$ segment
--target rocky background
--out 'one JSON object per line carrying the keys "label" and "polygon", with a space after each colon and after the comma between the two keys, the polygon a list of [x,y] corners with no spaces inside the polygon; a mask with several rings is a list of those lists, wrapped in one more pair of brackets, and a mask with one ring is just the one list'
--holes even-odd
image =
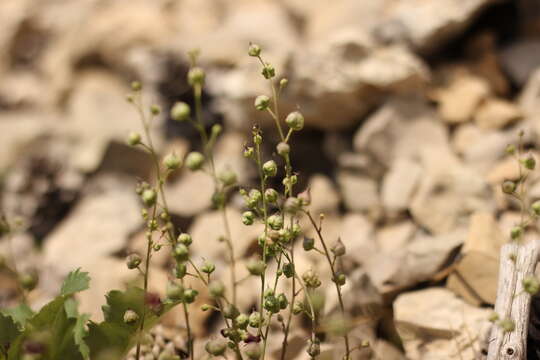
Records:
{"label": "rocky background", "polygon": [[[66,272],[78,267],[90,272],[93,286],[80,297],[82,309],[98,320],[106,291],[136,280],[136,274],[125,267],[124,256],[145,246],[140,206],[134,190],[137,179],[147,179],[152,166],[146,154],[123,144],[129,130],[141,130],[136,113],[125,100],[131,80],[141,80],[147,100],[165,109],[153,130],[163,154],[172,149],[181,154],[200,145],[192,128],[174,123],[166,116],[174,101],[193,101],[185,79],[188,63],[187,50],[201,49],[201,62],[208,74],[204,99],[206,124],[223,123],[225,131],[217,146],[217,168],[233,168],[247,187],[256,180],[253,166],[242,157],[242,147],[253,123],[267,124],[268,119],[252,110],[254,96],[269,93],[256,62],[245,54],[250,41],[261,44],[265,56],[289,82],[282,105],[287,111],[299,107],[306,117],[307,129],[295,137],[293,161],[304,186],[311,186],[313,213],[325,213],[324,231],[329,243],[340,237],[347,248],[345,300],[355,322],[354,341],[369,340],[371,347],[355,353],[355,359],[481,359],[496,291],[499,249],[519,217],[519,208],[499,191],[502,180],[518,178],[516,161],[504,154],[505,145],[516,142],[519,129],[525,131],[526,148],[540,148],[540,2],[533,0],[267,0],[1,0],[0,5],[0,144],[1,200],[4,213],[23,220],[23,230],[13,238],[13,251],[19,269],[38,268],[41,282],[30,298],[36,307],[55,295]],[[223,245],[217,242],[222,226],[220,215],[211,209],[212,181],[201,173],[181,172],[165,187],[176,224],[192,233],[195,259],[207,258],[225,268]],[[253,253],[259,229],[240,223],[241,202],[234,196],[229,203],[233,235],[241,263]],[[181,314],[174,312],[156,332],[156,352],[169,341],[182,348]],[[163,294],[167,277],[168,255],[162,251],[153,261],[151,288]],[[195,331],[202,338],[219,328],[207,314],[194,309]],[[13,302],[15,284],[0,271],[0,307]],[[328,277],[323,260],[308,254],[298,256],[299,271],[313,266]],[[304,358],[305,335],[299,326],[292,338],[295,358]],[[243,307],[249,307],[256,295],[249,280],[242,285]],[[531,177],[530,197],[540,199],[540,176]],[[337,300],[329,286],[326,307],[329,313],[336,310]],[[6,240],[0,242],[0,253],[9,254]],[[329,359],[334,346],[331,342],[323,347]],[[532,228],[525,237],[539,236]],[[281,348],[278,340],[271,349]]]}

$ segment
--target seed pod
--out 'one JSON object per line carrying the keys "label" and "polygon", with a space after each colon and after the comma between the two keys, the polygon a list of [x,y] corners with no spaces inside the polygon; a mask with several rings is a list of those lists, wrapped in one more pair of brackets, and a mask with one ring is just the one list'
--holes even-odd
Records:
{"label": "seed pod", "polygon": [[138,267],[141,263],[142,261],[141,257],[137,254],[133,253],[134,254],[130,254],[126,259],[126,264],[129,270],[130,269],[134,269]]}
{"label": "seed pod", "polygon": [[346,251],[346,249],[344,245],[341,240],[342,239],[338,239],[337,243],[331,248],[331,250],[336,257],[342,256],[345,255]]}
{"label": "seed pod", "polygon": [[277,172],[277,165],[274,160],[269,160],[263,164],[262,169],[265,176],[272,177],[276,176]]}
{"label": "seed pod", "polygon": [[217,356],[222,356],[225,352],[227,348],[227,341],[223,339],[216,339],[208,341],[205,345],[205,349],[210,355]]}
{"label": "seed pod", "polygon": [[221,281],[217,280],[212,282],[209,285],[209,291],[210,295],[214,298],[219,298],[223,296],[225,292],[225,288],[224,284]]}
{"label": "seed pod", "polygon": [[280,87],[283,88],[287,86],[288,84],[288,79],[286,78],[282,78],[279,83]]}
{"label": "seed pod", "polygon": [[266,110],[269,106],[270,102],[270,98],[268,96],[264,95],[259,95],[255,100],[254,105],[257,110],[262,111]]}
{"label": "seed pod", "polygon": [[179,284],[177,284],[174,282],[169,282],[167,286],[166,292],[167,298],[171,299],[172,300],[181,300],[183,297],[184,292],[184,288]]}
{"label": "seed pod", "polygon": [[287,297],[286,298],[285,294],[281,293],[282,294],[279,294],[277,298],[279,305],[280,309],[282,309],[282,310],[287,308],[289,304]]}
{"label": "seed pod", "polygon": [[215,266],[212,262],[208,261],[205,261],[205,262],[201,268],[201,270],[203,273],[210,274],[214,272],[215,270]]}
{"label": "seed pod", "polygon": [[182,262],[177,262],[174,270],[174,274],[175,278],[180,279],[184,278],[187,273],[187,267],[186,263]]}
{"label": "seed pod", "polygon": [[235,325],[241,329],[246,329],[249,323],[249,317],[245,314],[239,314],[235,319]]}
{"label": "seed pod", "polygon": [[265,195],[266,201],[268,201],[270,203],[275,203],[277,200],[279,195],[277,191],[276,190],[272,188],[269,188],[265,190]]}
{"label": "seed pod", "polygon": [[345,285],[346,281],[346,278],[344,274],[342,273],[338,273],[333,279],[333,280],[337,285],[341,286]]}
{"label": "seed pod", "polygon": [[170,114],[171,118],[176,121],[180,121],[179,122],[187,120],[189,117],[191,112],[190,107],[187,103],[183,102],[176,102],[171,109]]}
{"label": "seed pod", "polygon": [[249,326],[256,328],[260,327],[260,326],[262,322],[262,317],[260,313],[255,311],[256,312],[252,312],[249,317]]}
{"label": "seed pod", "polygon": [[304,119],[303,115],[299,112],[298,111],[294,111],[289,114],[288,115],[285,120],[285,121],[289,127],[290,128],[295,131],[301,131],[304,126]]}
{"label": "seed pod", "polygon": [[256,44],[250,44],[248,50],[248,55],[254,57],[259,57],[262,50],[260,46]]}
{"label": "seed pod", "polygon": [[192,237],[187,233],[182,233],[178,235],[177,242],[182,244],[186,246],[188,246],[192,244]]}
{"label": "seed pod", "polygon": [[188,260],[189,256],[189,250],[187,246],[181,243],[178,243],[175,247],[173,251],[173,255],[177,262],[183,262]]}
{"label": "seed pod", "polygon": [[320,355],[320,344],[317,338],[315,338],[315,341],[309,340],[309,345],[307,351],[308,355],[309,355],[313,358],[318,357],[316,356]]}
{"label": "seed pod", "polygon": [[190,304],[194,302],[198,293],[198,291],[190,288],[191,289],[186,289],[183,294],[183,300],[186,304]]}
{"label": "seed pod", "polygon": [[226,304],[222,311],[223,316],[228,319],[235,319],[238,315],[239,317],[240,313],[238,309],[232,304]]}
{"label": "seed pod", "polygon": [[517,184],[513,181],[509,180],[505,180],[502,185],[502,191],[507,194],[513,194],[515,191],[517,187]]}
{"label": "seed pod", "polygon": [[536,163],[535,158],[531,155],[529,155],[525,160],[524,158],[523,163],[524,167],[528,169],[529,170],[534,170]]}
{"label": "seed pod", "polygon": [[540,200],[536,201],[531,205],[531,208],[535,215],[540,216]]}
{"label": "seed pod", "polygon": [[178,169],[181,165],[181,160],[175,153],[171,153],[167,155],[166,155],[164,159],[163,158],[163,163],[168,170],[174,170]]}
{"label": "seed pod", "polygon": [[132,324],[138,321],[139,317],[137,313],[134,311],[130,309],[129,309],[125,311],[123,318],[124,323],[128,324]]}
{"label": "seed pod", "polygon": [[507,146],[505,150],[508,155],[513,155],[515,153],[516,149],[515,145],[511,144]]}
{"label": "seed pod", "polygon": [[284,157],[288,155],[290,152],[290,145],[284,142],[280,142],[276,147],[277,152],[280,156]]}
{"label": "seed pod", "polygon": [[223,171],[218,175],[219,180],[221,181],[224,186],[229,186],[234,185],[237,181],[237,177],[233,170],[228,169]]}
{"label": "seed pod", "polygon": [[205,159],[203,155],[201,153],[197,152],[192,152],[187,155],[185,162],[186,165],[190,170],[195,171],[201,169],[203,165]]}
{"label": "seed pod", "polygon": [[138,81],[135,81],[131,82],[131,89],[134,91],[140,91],[142,88],[142,84]]}
{"label": "seed pod", "polygon": [[246,147],[244,150],[243,155],[244,157],[249,158],[253,156],[254,151],[253,147]]}
{"label": "seed pod", "polygon": [[303,312],[304,311],[304,307],[303,307],[302,303],[298,302],[295,302],[293,306],[293,314],[296,315],[297,315]]}
{"label": "seed pod", "polygon": [[128,136],[127,140],[127,144],[130,146],[135,146],[140,144],[141,142],[141,136],[140,134],[135,132],[131,132]]}
{"label": "seed pod", "polygon": [[155,104],[150,106],[150,111],[152,115],[156,116],[160,114],[161,113],[161,109],[157,104],[156,106]]}
{"label": "seed pod", "polygon": [[251,275],[258,276],[262,275],[264,272],[266,268],[266,264],[261,260],[251,259],[251,260],[247,262],[246,267]]}
{"label": "seed pod", "polygon": [[280,309],[280,304],[278,300],[275,296],[271,295],[272,296],[266,296],[264,299],[263,305],[264,309],[272,313],[278,313]]}
{"label": "seed pod", "polygon": [[288,264],[284,264],[282,268],[283,274],[288,278],[290,278],[295,275],[294,274],[295,269],[294,268],[294,264],[290,263],[286,263]]}
{"label": "seed pod", "polygon": [[306,286],[313,289],[318,287],[322,284],[317,274],[311,269],[307,270],[302,276],[302,278]]}
{"label": "seed pod", "polygon": [[306,236],[303,241],[303,248],[305,251],[309,251],[314,249],[314,246],[315,242],[313,238],[310,238]]}
{"label": "seed pod", "polygon": [[205,77],[205,73],[203,69],[199,67],[194,67],[189,70],[188,75],[188,82],[190,86],[201,85],[201,87],[204,83]]}
{"label": "seed pod", "polygon": [[270,79],[274,77],[275,75],[275,70],[273,66],[271,64],[267,63],[263,66],[262,74],[265,78],[266,79]]}
{"label": "seed pod", "polygon": [[141,198],[144,204],[148,207],[149,207],[153,206],[156,202],[157,198],[157,194],[155,190],[151,189],[147,189],[142,192]]}
{"label": "seed pod", "polygon": [[523,228],[520,226],[516,226],[512,228],[510,233],[511,237],[512,240],[516,240],[520,238],[522,236],[523,232]]}
{"label": "seed pod", "polygon": [[262,355],[262,351],[261,346],[258,342],[252,342],[244,346],[244,353],[248,358],[250,360],[258,360],[260,359]]}
{"label": "seed pod", "polygon": [[18,279],[19,283],[24,290],[28,291],[32,291],[37,286],[39,279],[37,272],[33,271],[29,271],[20,274]]}
{"label": "seed pod", "polygon": [[269,227],[273,230],[280,230],[283,226],[283,219],[281,215],[279,214],[276,214],[269,216],[267,222]]}

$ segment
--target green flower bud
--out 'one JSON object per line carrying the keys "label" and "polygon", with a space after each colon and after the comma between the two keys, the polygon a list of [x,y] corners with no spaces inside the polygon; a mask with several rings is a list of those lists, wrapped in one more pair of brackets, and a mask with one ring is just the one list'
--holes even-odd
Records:
{"label": "green flower bud", "polygon": [[243,155],[245,158],[249,158],[253,156],[254,151],[253,147],[246,147],[244,150]]}
{"label": "green flower bud", "polygon": [[174,274],[175,278],[180,279],[184,278],[187,273],[187,267],[186,263],[182,262],[177,262],[174,269]]}
{"label": "green flower bud", "polygon": [[128,269],[134,269],[138,267],[140,265],[142,261],[141,257],[137,254],[133,253],[135,254],[131,254],[126,258],[126,262]]}
{"label": "green flower bud", "polygon": [[203,273],[210,274],[214,272],[215,270],[215,266],[212,262],[208,261],[205,261],[205,262],[201,268],[201,270]]}
{"label": "green flower bud", "polygon": [[217,137],[222,131],[223,129],[222,125],[218,124],[214,124],[211,129],[211,133],[213,137]]}
{"label": "green flower bud", "polygon": [[314,238],[311,238],[306,236],[303,240],[303,247],[305,251],[309,251],[314,249],[315,245],[315,241]]}
{"label": "green flower bud", "polygon": [[251,260],[247,262],[246,267],[250,274],[252,275],[259,276],[263,274],[266,268],[266,264],[261,260],[251,259]]}
{"label": "green flower bud", "polygon": [[225,352],[227,348],[227,341],[224,339],[216,339],[208,341],[205,345],[205,349],[210,355],[217,356],[222,356]]}
{"label": "green flower bud", "polygon": [[255,134],[253,137],[253,139],[254,143],[258,145],[262,144],[262,136],[259,134]]}
{"label": "green flower bud", "polygon": [[272,177],[276,176],[277,172],[277,165],[274,160],[269,160],[263,164],[262,169],[265,176]]}
{"label": "green flower bud", "polygon": [[512,241],[513,240],[519,239],[522,236],[523,232],[523,228],[520,226],[516,226],[512,228],[510,233]]}
{"label": "green flower bud", "polygon": [[201,306],[201,310],[204,312],[208,311],[211,308],[210,305],[206,304],[204,304]]}
{"label": "green flower bud", "polygon": [[268,201],[270,203],[275,203],[277,200],[279,195],[277,191],[275,189],[269,188],[265,190],[265,195],[266,201]]}
{"label": "green flower bud", "polygon": [[536,163],[535,158],[531,155],[530,155],[525,159],[523,161],[523,165],[529,170],[534,170]]}
{"label": "green flower bud", "polygon": [[261,48],[259,45],[255,44],[250,44],[248,50],[248,55],[254,57],[259,57],[261,52]]}
{"label": "green flower bud", "polygon": [[303,115],[299,112],[297,111],[296,111],[289,113],[285,120],[286,123],[289,127],[290,128],[295,131],[299,131],[303,129],[304,125],[304,119]]}
{"label": "green flower bud", "polygon": [[188,288],[190,289],[186,289],[183,294],[183,300],[186,304],[190,304],[194,302],[198,293],[198,291],[194,289]]}
{"label": "green flower bud", "polygon": [[182,300],[184,292],[184,288],[179,284],[177,284],[173,282],[169,282],[167,286],[166,292],[167,298],[168,298],[174,301],[177,300]]}
{"label": "green flower bud", "polygon": [[258,328],[261,326],[262,322],[262,317],[260,313],[255,311],[256,312],[252,312],[249,317],[249,326],[254,328]]}
{"label": "green flower bud", "polygon": [[527,277],[522,280],[522,284],[525,291],[531,295],[534,295],[538,293],[540,289],[540,284],[538,280],[534,277],[530,276],[532,277]]}
{"label": "green flower bud", "polygon": [[223,183],[224,186],[229,186],[234,185],[237,181],[237,177],[233,170],[223,170],[218,176],[219,180]]}
{"label": "green flower bud", "polygon": [[260,191],[256,189],[251,189],[248,195],[249,203],[248,201],[248,206],[251,204],[255,205],[260,201],[262,200],[262,195]]}
{"label": "green flower bud", "polygon": [[235,319],[235,325],[241,329],[246,329],[249,323],[249,317],[245,314],[239,314]]}
{"label": "green flower bud", "polygon": [[280,305],[278,300],[275,296],[271,295],[273,296],[266,296],[264,299],[263,305],[264,309],[272,313],[278,313],[280,309]]}
{"label": "green flower bud", "polygon": [[256,342],[252,342],[245,345],[244,350],[244,354],[246,355],[249,360],[258,360],[261,358],[262,354],[262,349],[260,344]]}
{"label": "green flower bud", "polygon": [[291,232],[292,237],[295,238],[300,235],[301,231],[300,225],[298,223],[294,223],[292,227]]}
{"label": "green flower bud", "polygon": [[222,311],[223,316],[228,319],[235,319],[238,315],[239,317],[240,313],[238,309],[232,304],[226,304]]}
{"label": "green flower bud", "polygon": [[274,214],[274,215],[269,216],[267,222],[269,227],[273,230],[278,230],[282,228],[283,226],[283,220],[282,216],[278,214]]}
{"label": "green flower bud", "polygon": [[129,309],[125,311],[123,318],[124,323],[128,324],[132,324],[137,322],[139,319],[139,318],[138,314],[134,311],[130,309]]}
{"label": "green flower bud", "polygon": [[171,109],[170,114],[171,118],[176,121],[183,121],[187,120],[190,116],[190,107],[187,103],[183,102],[176,102]]}
{"label": "green flower bud", "polygon": [[273,289],[269,287],[264,291],[263,296],[264,297],[274,296],[274,294],[275,294]]}
{"label": "green flower bud", "polygon": [[162,245],[160,244],[154,244],[153,247],[152,247],[155,252],[157,252],[161,250]]}
{"label": "green flower bud", "polygon": [[283,88],[287,86],[288,84],[288,79],[286,78],[282,78],[279,83],[280,87]]}
{"label": "green flower bud", "polygon": [[502,185],[502,191],[507,194],[513,194],[515,191],[517,187],[517,184],[513,181],[509,180],[505,180]]}
{"label": "green flower bud", "polygon": [[141,142],[141,136],[140,134],[135,132],[131,132],[128,136],[127,140],[127,144],[130,146],[136,146],[140,144]]}
{"label": "green flower bud", "polygon": [[276,147],[277,152],[280,156],[284,157],[288,155],[290,152],[290,147],[287,143],[283,142],[280,142]]}
{"label": "green flower bud", "polygon": [[187,155],[187,156],[185,161],[186,165],[190,170],[195,171],[201,169],[205,160],[204,156],[201,153],[197,152],[192,152]]}
{"label": "green flower bud", "polygon": [[192,243],[192,236],[187,233],[181,233],[177,238],[177,242],[186,246],[190,246]]}
{"label": "green flower bud", "polygon": [[289,304],[287,297],[286,298],[285,294],[281,293],[282,294],[279,294],[277,298],[280,308],[281,309],[283,310],[287,308]]}
{"label": "green flower bud", "polygon": [[225,292],[225,288],[224,284],[221,281],[217,280],[212,282],[211,282],[208,287],[209,287],[209,291],[210,295],[214,298],[219,298],[223,296]]}
{"label": "green flower bud", "polygon": [[203,85],[204,83],[205,77],[205,73],[203,69],[199,67],[194,67],[189,70],[188,75],[188,81],[189,85],[193,86],[198,85]]}
{"label": "green flower bud", "polygon": [[536,201],[531,205],[531,208],[535,215],[540,216],[540,200]]}
{"label": "green flower bud", "polygon": [[152,115],[156,116],[160,114],[161,113],[161,109],[157,104],[156,106],[155,104],[150,106],[150,111]]}
{"label": "green flower bud", "polygon": [[275,70],[273,66],[271,64],[267,63],[266,63],[263,68],[262,72],[261,72],[265,79],[270,79],[274,77],[275,75]]}
{"label": "green flower bud", "polygon": [[147,189],[145,190],[144,190],[141,196],[141,198],[144,204],[148,207],[149,207],[153,206],[156,202],[157,198],[157,194],[155,190],[153,189]]}
{"label": "green flower bud", "polygon": [[27,291],[32,291],[37,286],[39,279],[38,274],[34,271],[28,271],[30,272],[25,272],[20,274],[18,278],[19,283],[22,288]]}
{"label": "green flower bud", "polygon": [[249,211],[247,211],[242,214],[242,221],[244,225],[248,226],[253,224],[255,216],[253,212]]}
{"label": "green flower bud", "polygon": [[270,99],[268,96],[264,95],[260,95],[255,99],[254,104],[255,108],[260,111],[264,111],[265,110],[269,107],[270,103]]}
{"label": "green flower bud", "polygon": [[177,243],[173,251],[173,255],[177,262],[183,262],[188,260],[189,256],[189,250],[187,246],[181,243]]}
{"label": "green flower bud", "polygon": [[134,91],[138,91],[142,90],[142,84],[138,81],[135,81],[131,82],[131,89]]}
{"label": "green flower bud", "polygon": [[219,189],[213,193],[212,198],[211,197],[213,207],[219,209],[223,208],[223,207],[225,204],[226,200],[226,196],[225,192]]}
{"label": "green flower bud", "polygon": [[493,323],[494,323],[499,320],[499,316],[496,312],[492,312],[489,317],[488,320],[489,321]]}
{"label": "green flower bud", "polygon": [[171,153],[167,155],[166,155],[164,159],[163,158],[163,163],[167,169],[172,170],[170,171],[178,169],[181,165],[181,160],[175,153]]}
{"label": "green flower bud", "polygon": [[151,231],[153,231],[157,230],[158,226],[158,224],[156,220],[154,219],[150,219],[147,224],[147,228]]}
{"label": "green flower bud", "polygon": [[505,150],[508,155],[512,155],[515,154],[516,149],[515,145],[511,144],[507,146]]}
{"label": "green flower bud", "polygon": [[344,245],[341,240],[342,239],[338,239],[337,243],[331,248],[331,250],[336,257],[342,256],[345,255],[346,251],[346,249]]}
{"label": "green flower bud", "polygon": [[307,287],[310,288],[314,289],[320,286],[321,282],[317,274],[311,269],[307,271],[302,275],[302,279]]}

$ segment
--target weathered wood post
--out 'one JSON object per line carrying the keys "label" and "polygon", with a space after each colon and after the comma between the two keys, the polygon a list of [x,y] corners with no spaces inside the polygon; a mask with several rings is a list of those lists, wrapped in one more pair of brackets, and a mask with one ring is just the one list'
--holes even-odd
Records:
{"label": "weathered wood post", "polygon": [[524,278],[533,276],[538,260],[540,245],[540,241],[531,241],[526,243],[511,242],[501,247],[500,266],[497,295],[495,306],[495,311],[501,320],[508,319],[514,323],[515,327],[512,331],[505,332],[502,327],[495,323],[492,328],[489,340],[487,360],[525,360],[527,355],[527,336],[531,299],[531,295],[524,292],[522,282]]}

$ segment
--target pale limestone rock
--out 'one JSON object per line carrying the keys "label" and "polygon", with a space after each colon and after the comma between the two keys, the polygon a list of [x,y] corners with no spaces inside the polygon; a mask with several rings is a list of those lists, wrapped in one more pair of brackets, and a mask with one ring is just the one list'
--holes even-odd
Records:
{"label": "pale limestone rock", "polygon": [[387,252],[396,251],[405,248],[409,242],[413,237],[416,231],[416,226],[412,222],[408,220],[403,221],[395,224],[388,225],[379,229],[377,232],[376,237],[379,247],[383,252]]}
{"label": "pale limestone rock", "polygon": [[521,112],[518,107],[514,104],[505,100],[493,98],[489,98],[485,102],[481,104],[474,116],[475,123],[482,129],[500,129],[518,120],[521,116]]}
{"label": "pale limestone rock", "polygon": [[435,97],[439,103],[439,112],[442,119],[450,124],[461,123],[471,120],[482,101],[488,97],[490,90],[489,85],[482,79],[473,75],[463,74],[458,74],[447,87],[436,90]]}
{"label": "pale limestone rock", "polygon": [[340,186],[342,197],[347,208],[352,211],[371,211],[376,209],[380,204],[379,196],[376,182],[368,177],[355,175],[350,173],[343,172],[338,175],[338,182]]}
{"label": "pale limestone rock", "polygon": [[330,178],[321,174],[316,174],[309,179],[308,188],[310,190],[311,202],[309,209],[315,215],[322,213],[327,214],[337,213],[340,201],[340,196]]}
{"label": "pale limestone rock", "polygon": [[[491,325],[488,318],[492,310],[479,308],[469,305],[457,297],[450,291],[443,288],[428,288],[428,289],[401,294],[394,303],[394,318],[398,332],[404,343],[407,358],[420,360],[449,359],[463,359],[471,360],[476,359],[476,352],[480,345],[479,341],[484,338]],[[471,345],[471,338],[474,339]]]}
{"label": "pale limestone rock", "polygon": [[412,159],[404,158],[400,158],[395,161],[390,169],[385,175],[382,182],[381,197],[381,201],[386,211],[393,212],[398,212],[406,209],[422,175],[422,169],[420,165]]}
{"label": "pale limestone rock", "polygon": [[165,191],[168,201],[169,209],[171,213],[187,217],[192,217],[211,207],[211,198],[214,192],[214,183],[211,177],[207,173],[200,171],[191,172],[193,171],[186,170],[179,179],[174,182],[166,184]]}

